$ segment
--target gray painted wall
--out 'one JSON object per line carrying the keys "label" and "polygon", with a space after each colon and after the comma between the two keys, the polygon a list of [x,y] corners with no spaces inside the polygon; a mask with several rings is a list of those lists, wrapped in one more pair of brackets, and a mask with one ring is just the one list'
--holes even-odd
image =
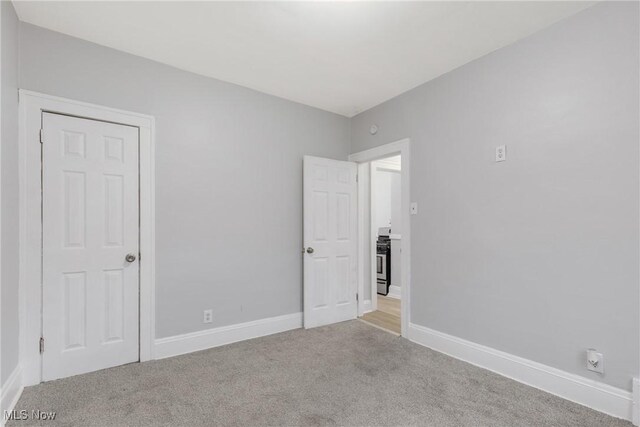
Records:
{"label": "gray painted wall", "polygon": [[18,228],[19,213],[18,196],[18,100],[17,96],[18,78],[18,19],[12,4],[8,1],[0,1],[1,24],[0,47],[2,69],[0,73],[2,87],[0,91],[1,97],[0,128],[1,187],[0,192],[2,209],[0,226],[1,244],[0,272],[1,329],[0,334],[1,348],[0,383],[3,384],[18,364],[19,337],[18,322],[18,267],[19,251]]}
{"label": "gray painted wall", "polygon": [[[302,311],[302,156],[306,154],[342,159],[348,155],[350,125],[346,118],[230,84],[197,75],[27,24],[20,25],[20,86],[25,89],[152,115],[156,118],[156,148],[157,338]],[[203,310],[213,308],[214,324],[202,324]]]}
{"label": "gray painted wall", "polygon": [[[633,3],[599,5],[524,40],[471,63],[362,114],[351,120],[351,153],[406,137],[412,138],[412,200],[420,202],[420,214],[412,218],[412,322],[627,389],[632,376],[638,375],[638,256],[638,141],[639,137],[638,110],[638,5]],[[306,154],[345,159],[349,145],[349,121],[344,118],[216,80],[206,78],[26,24],[20,24],[20,86],[27,89],[154,115],[157,120],[157,337],[301,311],[301,155]],[[16,177],[15,146],[4,147],[15,133],[15,101],[7,97],[6,54],[17,55],[7,29],[17,25],[11,8],[9,26],[3,18],[2,227],[2,367],[4,379],[8,335],[17,337],[17,329],[5,317],[18,315],[4,304],[17,296],[17,288],[5,286],[6,265],[18,265],[5,256],[8,222],[5,198],[18,197],[10,181]],[[594,347],[605,353],[605,377],[584,370],[584,348]],[[508,162],[493,163],[495,145],[507,144]],[[214,308],[214,324],[202,325],[202,309]],[[367,133],[372,122],[381,128],[375,137]]]}
{"label": "gray painted wall", "polygon": [[[407,137],[411,137],[411,199],[419,203],[419,214],[411,219],[412,263],[411,322],[629,390],[632,377],[639,374],[639,199],[639,3],[601,3],[528,38],[475,61],[355,117],[352,121],[352,153]],[[584,350],[592,346],[605,354],[605,376],[586,371]],[[507,162],[495,163],[495,146],[507,144]],[[374,122],[380,127],[377,135],[371,136],[367,131]]]}

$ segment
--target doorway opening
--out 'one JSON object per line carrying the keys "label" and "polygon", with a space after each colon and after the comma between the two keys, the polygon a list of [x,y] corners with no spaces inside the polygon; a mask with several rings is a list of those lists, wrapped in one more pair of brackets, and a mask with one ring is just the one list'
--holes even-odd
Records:
{"label": "doorway opening", "polygon": [[401,331],[401,312],[400,307],[402,296],[402,263],[400,258],[402,241],[402,208],[401,204],[402,188],[402,156],[398,154],[393,156],[369,162],[370,186],[370,195],[369,212],[371,227],[371,236],[369,248],[370,256],[375,258],[375,276],[372,280],[371,300],[372,311],[363,314],[361,319],[373,325],[399,335]]}
{"label": "doorway opening", "polygon": [[397,335],[407,336],[409,316],[410,258],[410,232],[409,169],[409,140],[405,139],[351,155],[349,159],[358,163],[358,214],[359,232],[358,317],[363,321]]}
{"label": "doorway opening", "polygon": [[375,257],[375,286],[372,290],[372,307],[376,309],[362,315],[361,319],[366,322],[399,335],[401,331],[401,275],[402,261],[400,256],[401,252],[402,227],[401,208],[401,154],[370,162],[370,221],[372,226],[369,252]]}

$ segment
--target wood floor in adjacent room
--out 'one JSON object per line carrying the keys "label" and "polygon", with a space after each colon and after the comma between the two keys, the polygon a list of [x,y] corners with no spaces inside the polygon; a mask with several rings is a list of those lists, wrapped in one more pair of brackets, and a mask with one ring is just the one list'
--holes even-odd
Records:
{"label": "wood floor in adjacent room", "polygon": [[360,319],[366,322],[399,335],[401,334],[401,308],[399,299],[389,297],[381,295],[377,295],[377,310],[363,315]]}

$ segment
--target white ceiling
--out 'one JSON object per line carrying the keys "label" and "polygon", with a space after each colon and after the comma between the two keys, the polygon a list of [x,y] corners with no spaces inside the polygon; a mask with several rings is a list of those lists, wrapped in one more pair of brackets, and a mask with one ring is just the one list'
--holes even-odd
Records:
{"label": "white ceiling", "polygon": [[588,2],[329,2],[50,2],[14,1],[20,20],[207,76],[234,83],[284,98],[350,117],[466,63],[544,28],[593,4]]}

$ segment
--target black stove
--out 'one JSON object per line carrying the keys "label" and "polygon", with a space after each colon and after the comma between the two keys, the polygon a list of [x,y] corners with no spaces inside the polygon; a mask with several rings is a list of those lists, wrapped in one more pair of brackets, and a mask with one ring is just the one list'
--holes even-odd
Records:
{"label": "black stove", "polygon": [[377,241],[376,262],[377,284],[377,293],[383,295],[388,295],[391,278],[391,241],[388,235],[379,235]]}

